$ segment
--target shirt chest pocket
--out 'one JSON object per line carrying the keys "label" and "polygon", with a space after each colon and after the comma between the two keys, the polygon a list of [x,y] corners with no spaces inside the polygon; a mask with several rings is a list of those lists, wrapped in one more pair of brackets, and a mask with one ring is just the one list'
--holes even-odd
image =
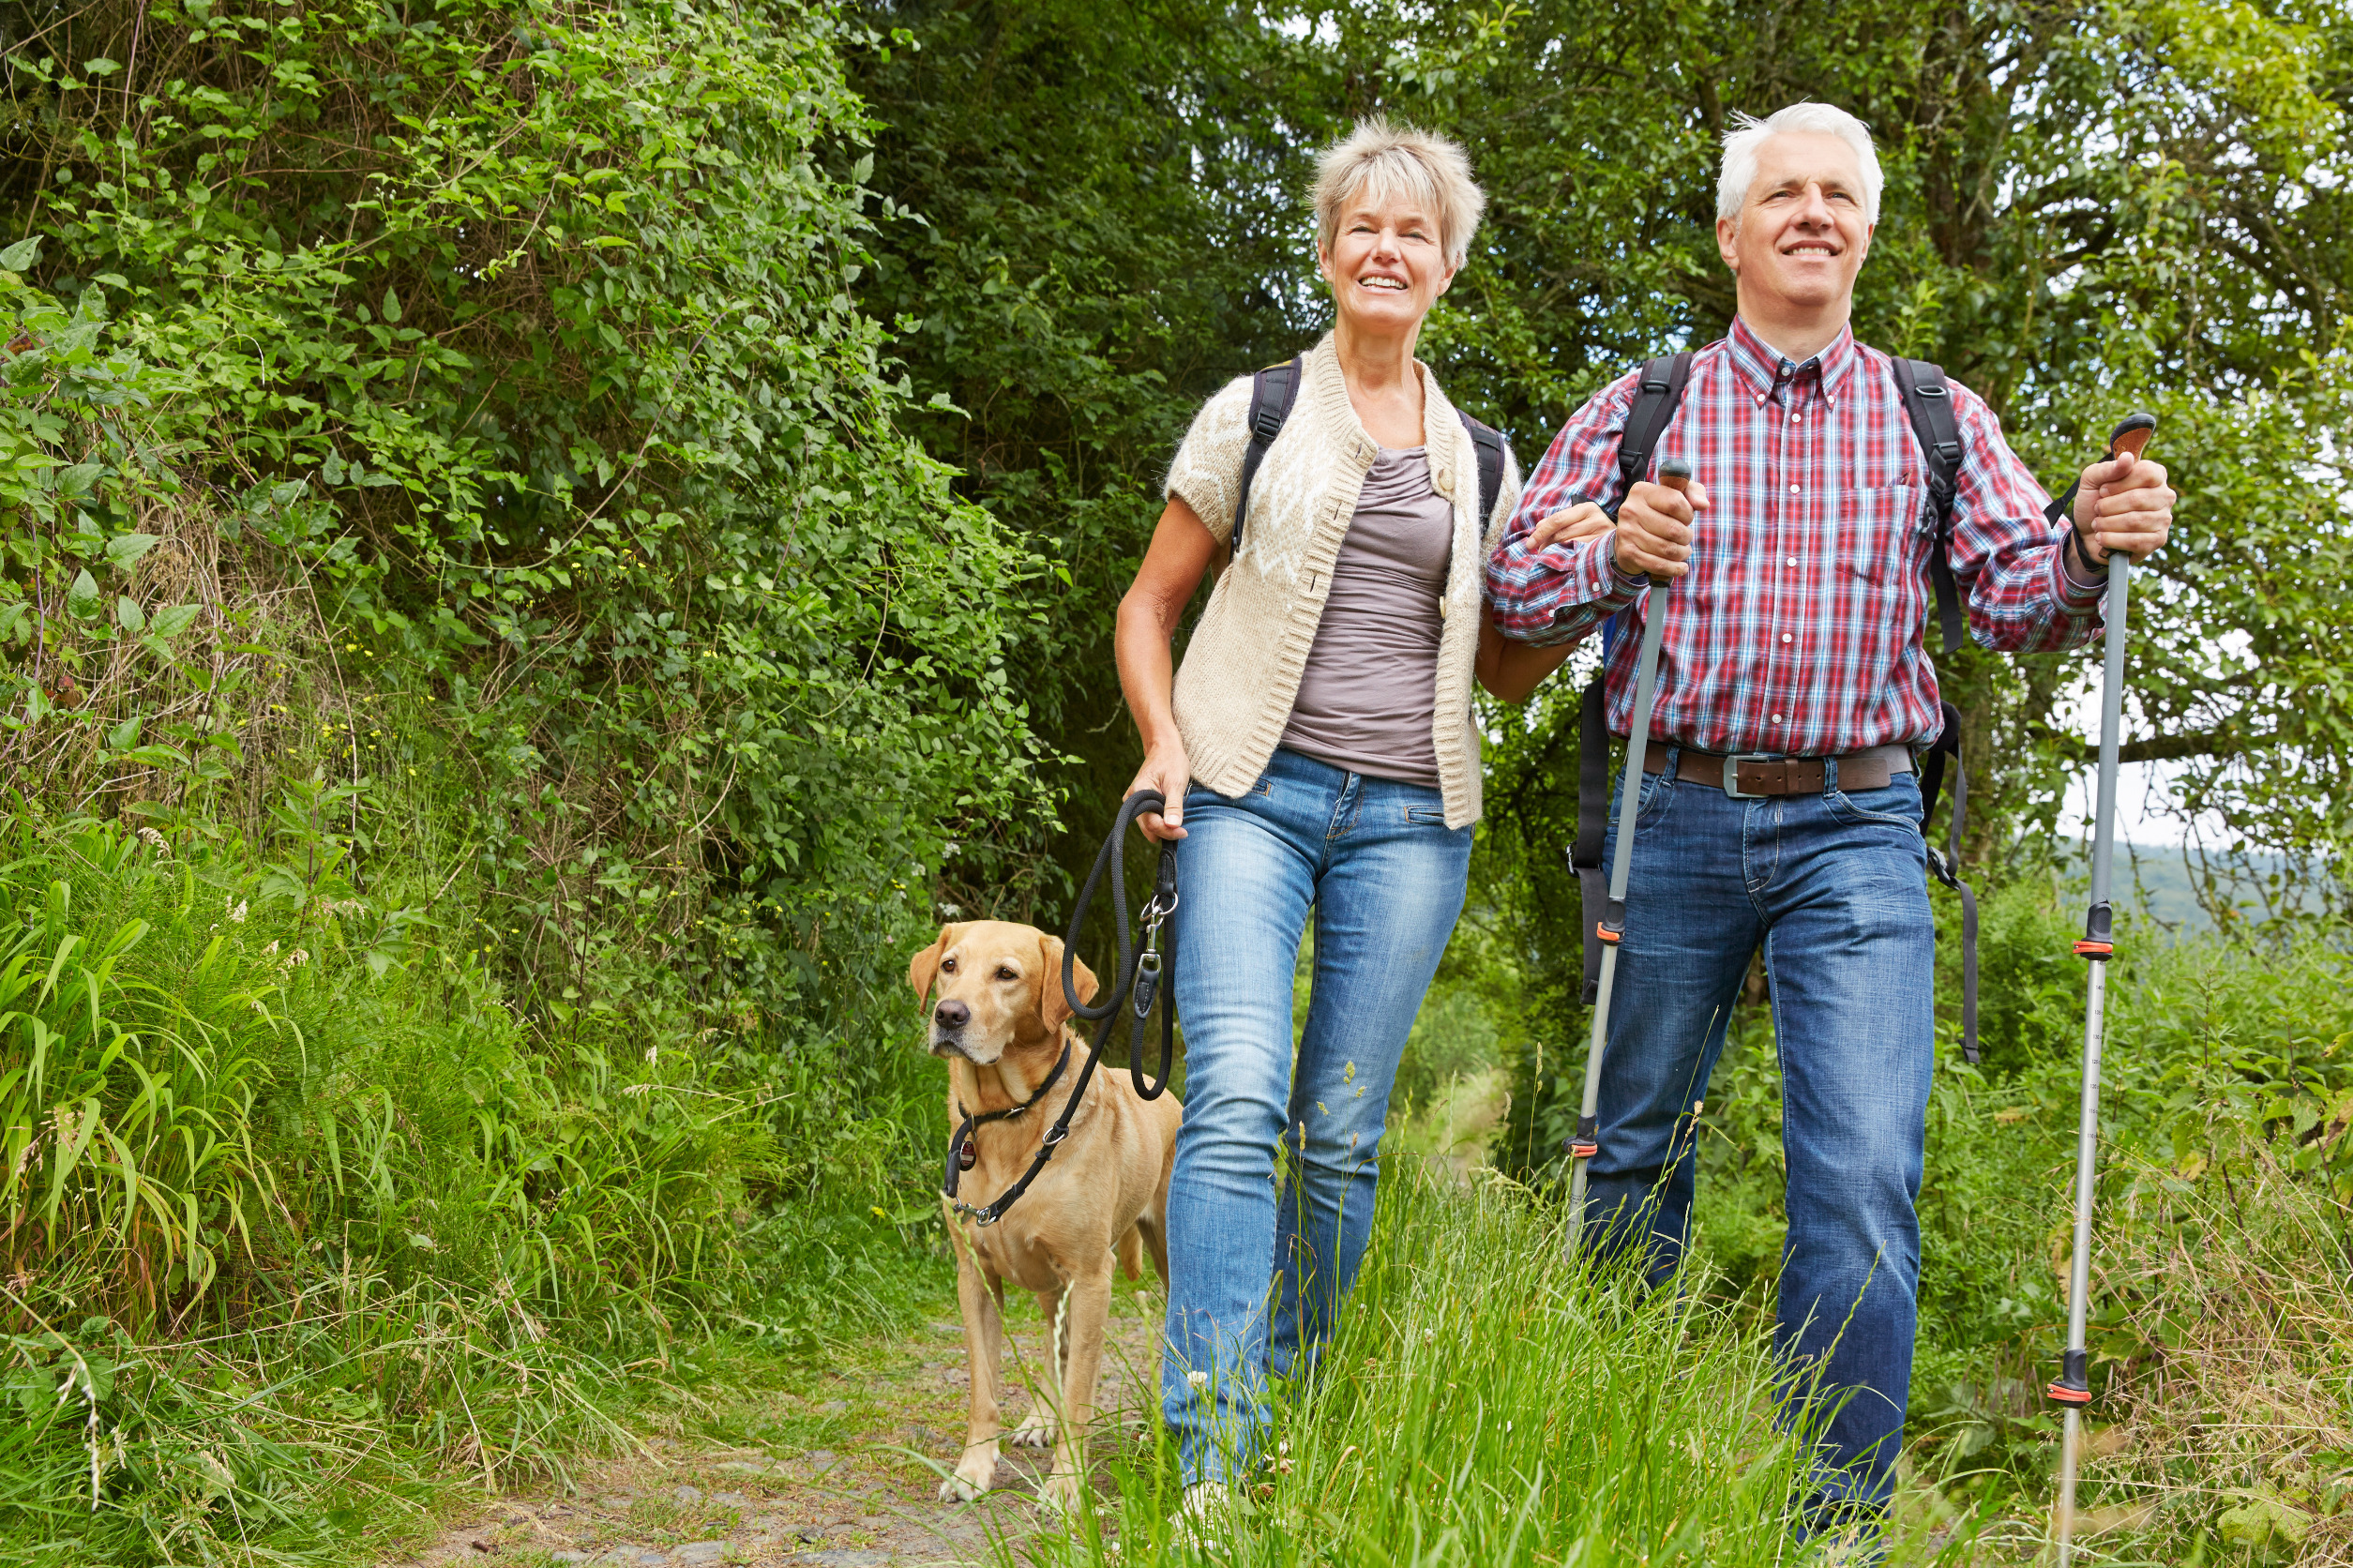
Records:
{"label": "shirt chest pocket", "polygon": [[1839,496],[1830,514],[1828,548],[1845,576],[1877,587],[1891,587],[1916,582],[1933,547],[1933,520],[1929,517],[1926,487],[1913,483],[1855,486]]}

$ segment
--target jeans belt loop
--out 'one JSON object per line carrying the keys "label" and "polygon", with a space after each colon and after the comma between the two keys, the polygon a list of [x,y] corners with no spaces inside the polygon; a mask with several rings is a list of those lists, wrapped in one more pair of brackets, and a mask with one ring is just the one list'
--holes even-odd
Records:
{"label": "jeans belt loop", "polygon": [[1824,770],[1823,794],[1828,795],[1837,793],[1840,788],[1838,772],[1839,761],[1835,755],[1827,755],[1822,759]]}
{"label": "jeans belt loop", "polygon": [[1677,776],[1682,748],[1679,746],[1671,746],[1667,749],[1666,759],[1660,776],[1663,784],[1672,784]]}

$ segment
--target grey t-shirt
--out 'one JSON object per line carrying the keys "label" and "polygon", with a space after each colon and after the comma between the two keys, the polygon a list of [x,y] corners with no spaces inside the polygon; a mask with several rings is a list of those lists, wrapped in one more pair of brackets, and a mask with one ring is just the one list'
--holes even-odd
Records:
{"label": "grey t-shirt", "polygon": [[1335,561],[1332,583],[1280,745],[1337,768],[1439,789],[1433,728],[1441,599],[1452,549],[1452,505],[1434,491],[1425,448],[1382,449],[1364,480],[1356,511]]}

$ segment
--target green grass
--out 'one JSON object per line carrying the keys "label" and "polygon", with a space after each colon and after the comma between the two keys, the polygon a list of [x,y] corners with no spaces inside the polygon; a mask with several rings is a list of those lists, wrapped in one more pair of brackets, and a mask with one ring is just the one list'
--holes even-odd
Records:
{"label": "green grass", "polygon": [[[952,1306],[951,1275],[928,1190],[939,1131],[935,1068],[905,1039],[854,1059],[807,1051],[758,1062],[627,1003],[626,972],[599,981],[622,1004],[559,1018],[512,1000],[474,945],[416,920],[396,952],[384,933],[419,896],[394,880],[324,898],[227,841],[176,852],[94,822],[41,831],[21,819],[0,857],[0,1564],[356,1563],[430,1528],[457,1494],[562,1478],[583,1458],[662,1434],[785,1451],[847,1440],[841,1422],[758,1395],[825,1367],[854,1367]],[[1763,1563],[1799,1560],[1781,1522],[1796,1454],[1772,1422],[1768,1288],[1779,1237],[1776,1085],[1761,1041],[1742,1035],[1712,1089],[1696,1271],[1680,1296],[1650,1296],[1565,1264],[1550,1199],[1437,1157],[1431,1125],[1399,1127],[1365,1270],[1321,1376],[1280,1402],[1275,1455],[1225,1547],[1245,1563]],[[2118,968],[2094,1354],[2104,1394],[2085,1508],[2103,1561],[2327,1561],[2353,1531],[2353,1026],[2337,950],[2317,942],[2255,954],[2207,941],[2136,951]],[[2080,970],[2063,957],[2065,915],[2019,894],[1988,909],[1988,1070],[1940,1072],[1931,1130],[1923,1338],[1895,1560],[1925,1560],[1934,1528],[1949,1561],[2028,1561],[2039,1551],[2055,1444],[2036,1391],[2061,1316],[2049,1249],[2070,1159]],[[1110,1462],[1108,1511],[1134,1562],[1167,1545],[1174,1458],[1150,1416]],[[1422,1117],[1446,1114],[1494,1043],[1458,997],[1438,996],[1416,1038],[1417,1070],[1446,1075]],[[1094,1524],[1020,1548],[1071,1563],[1103,1560]]]}
{"label": "green grass", "polygon": [[[1343,1564],[1770,1563],[1791,1558],[1781,1516],[1796,1461],[1795,1446],[1772,1427],[1769,1347],[1762,1333],[1730,1319],[1701,1292],[1652,1296],[1570,1267],[1554,1220],[1505,1183],[1462,1184],[1442,1167],[1408,1158],[1387,1171],[1373,1243],[1341,1330],[1318,1378],[1279,1397],[1270,1467],[1217,1547],[1218,1560],[1253,1564]],[[1101,1519],[1037,1547],[1048,1561],[1111,1561],[1099,1525],[1116,1520],[1122,1562],[1152,1561],[1169,1551],[1177,1482],[1171,1445],[1156,1437],[1111,1469],[1117,1491]]]}
{"label": "green grass", "polygon": [[771,1168],[769,1120],[755,1095],[718,1089],[691,1048],[649,1049],[617,1032],[541,1038],[476,960],[422,942],[390,964],[370,942],[394,897],[321,900],[229,847],[164,846],[97,822],[45,833],[20,817],[0,871],[0,1561],[354,1560],[391,1533],[421,1528],[449,1485],[489,1486],[561,1469],[574,1453],[628,1440],[612,1414],[680,1333],[693,1339],[760,1302],[745,1245],[753,1191]]}

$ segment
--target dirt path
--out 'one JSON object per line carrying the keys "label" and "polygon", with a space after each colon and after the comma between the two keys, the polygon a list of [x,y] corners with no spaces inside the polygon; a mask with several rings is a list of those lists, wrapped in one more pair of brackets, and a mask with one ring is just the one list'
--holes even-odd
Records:
{"label": "dirt path", "polygon": [[[973,1505],[937,1501],[939,1479],[961,1449],[969,1383],[965,1355],[952,1299],[924,1334],[870,1348],[862,1365],[822,1376],[802,1393],[762,1396],[767,1412],[732,1411],[729,1425],[820,1431],[824,1446],[804,1447],[784,1440],[735,1447],[686,1436],[646,1438],[647,1454],[580,1466],[570,1485],[504,1494],[461,1527],[446,1529],[422,1551],[392,1561],[405,1568],[437,1568],[455,1563],[668,1565],[767,1563],[851,1568],[909,1568],[998,1561],[995,1541],[1017,1545],[1043,1528],[1032,1498],[1050,1458],[1044,1451],[1005,1448],[991,1495]],[[1100,1457],[1149,1431],[1160,1295],[1127,1288],[1116,1292],[1098,1398],[1103,1410],[1094,1426],[1100,1489]],[[1033,1307],[1013,1302],[1007,1428],[1031,1408],[1020,1368],[1038,1366],[1045,1338]]]}

